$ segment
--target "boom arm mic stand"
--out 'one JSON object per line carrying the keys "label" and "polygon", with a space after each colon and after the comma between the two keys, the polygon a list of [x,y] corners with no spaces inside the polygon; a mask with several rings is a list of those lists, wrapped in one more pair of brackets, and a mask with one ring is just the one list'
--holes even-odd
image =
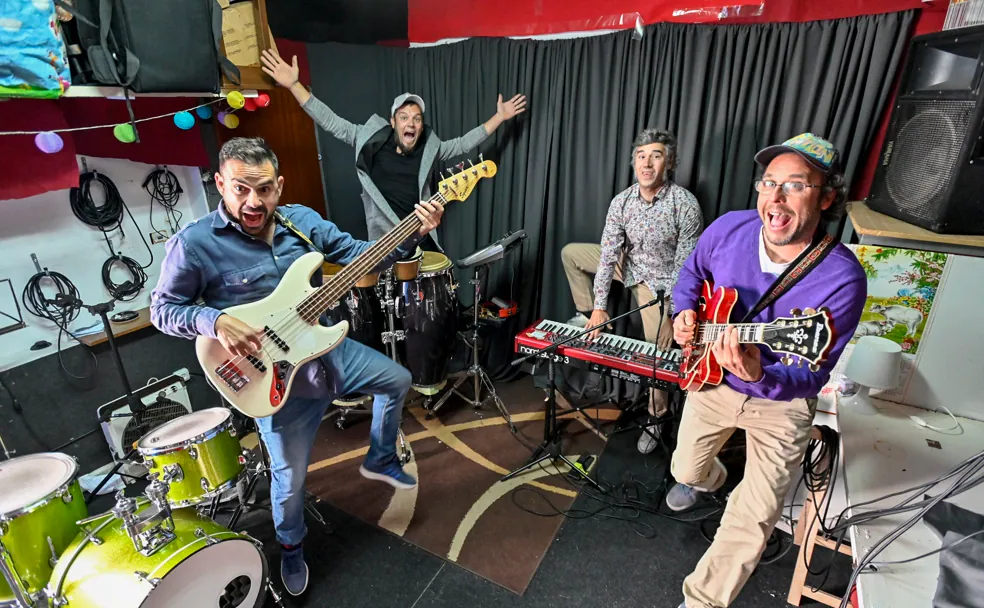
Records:
{"label": "boom arm mic stand", "polygon": [[[145,407],[141,400],[134,395],[123,364],[108,315],[114,308],[114,300],[94,305],[87,305],[77,297],[60,295],[55,299],[59,305],[70,306],[77,304],[88,310],[92,314],[100,317],[124,390],[127,403],[134,418],[134,423],[139,427],[145,426],[142,419]],[[98,412],[100,422],[106,422],[111,417],[109,413]]]}
{"label": "boom arm mic stand", "polygon": [[508,480],[538,465],[544,461],[561,461],[596,488],[600,490],[600,486],[586,472],[579,468],[562,453],[562,435],[557,425],[557,416],[555,370],[555,363],[561,358],[551,352],[562,346],[629,315],[662,302],[662,297],[657,297],[646,303],[597,325],[589,327],[562,340],[512,361],[511,365],[516,366],[532,358],[543,358],[547,360],[548,393],[547,406],[544,422],[544,439],[534,452],[526,464],[501,478],[500,481]]}

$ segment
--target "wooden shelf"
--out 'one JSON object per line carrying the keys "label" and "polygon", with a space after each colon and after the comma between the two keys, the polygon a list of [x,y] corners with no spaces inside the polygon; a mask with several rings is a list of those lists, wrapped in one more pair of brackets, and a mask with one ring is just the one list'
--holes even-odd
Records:
{"label": "wooden shelf", "polygon": [[984,236],[971,235],[939,234],[878,212],[871,209],[861,201],[856,201],[849,204],[848,211],[849,216],[862,244],[894,246],[898,246],[969,255],[984,256]]}
{"label": "wooden shelf", "polygon": [[[122,336],[151,326],[150,311],[149,307],[138,310],[138,317],[130,321],[123,323],[112,323],[112,329],[114,338],[118,338]],[[109,341],[104,331],[80,337],[82,342],[91,347]]]}
{"label": "wooden shelf", "polygon": [[[69,87],[62,98],[90,98],[125,99],[124,89],[120,87],[85,85],[74,85]],[[207,98],[222,97],[227,97],[230,92],[238,90],[247,98],[254,98],[258,96],[258,91],[254,89],[223,88],[220,93],[202,92],[147,93],[140,93],[130,92],[130,98],[149,97],[177,97],[188,98],[203,97]]]}

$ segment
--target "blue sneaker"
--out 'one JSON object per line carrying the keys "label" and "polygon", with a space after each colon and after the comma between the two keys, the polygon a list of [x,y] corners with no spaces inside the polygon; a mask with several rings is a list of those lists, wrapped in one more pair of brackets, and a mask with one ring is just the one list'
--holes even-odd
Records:
{"label": "blue sneaker", "polygon": [[389,463],[382,465],[370,465],[365,463],[360,466],[360,474],[367,479],[382,481],[396,488],[405,490],[414,488],[417,484],[416,479],[405,472],[397,459],[395,459]]}
{"label": "blue sneaker", "polygon": [[289,594],[293,596],[299,596],[305,591],[308,584],[309,571],[303,556],[303,547],[299,546],[293,549],[282,549],[281,576],[286,589]]}

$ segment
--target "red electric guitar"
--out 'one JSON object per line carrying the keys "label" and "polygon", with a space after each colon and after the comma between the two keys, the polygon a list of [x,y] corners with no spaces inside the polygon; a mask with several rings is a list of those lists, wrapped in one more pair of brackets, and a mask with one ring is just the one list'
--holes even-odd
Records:
{"label": "red electric guitar", "polygon": [[[758,344],[766,346],[775,353],[782,353],[781,362],[789,366],[796,360],[800,368],[806,360],[811,370],[816,371],[825,359],[834,340],[834,332],[829,311],[824,308],[817,310],[808,308],[804,311],[793,309],[789,318],[779,318],[769,323],[734,323],[739,335],[739,341],[744,344]],[[724,371],[711,352],[710,344],[726,329],[733,308],[738,298],[737,289],[721,287],[714,289],[711,282],[705,280],[696,312],[697,324],[694,340],[683,348],[683,360],[680,367],[680,387],[686,390],[699,390],[705,384],[717,385],[722,381]]]}

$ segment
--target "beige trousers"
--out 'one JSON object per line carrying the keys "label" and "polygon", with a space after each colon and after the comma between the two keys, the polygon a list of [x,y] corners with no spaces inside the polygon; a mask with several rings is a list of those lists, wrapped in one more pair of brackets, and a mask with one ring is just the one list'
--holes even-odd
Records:
{"label": "beige trousers", "polygon": [[[601,250],[600,245],[588,243],[570,243],[563,248],[561,254],[563,263],[577,311],[590,313],[594,308],[594,294],[593,290],[594,276],[597,273]],[[639,311],[643,322],[643,330],[646,341],[655,343],[660,326],[660,311],[657,305]],[[661,416],[667,412],[667,395],[665,391],[650,390],[649,410],[652,415]],[[642,282],[630,288],[637,305],[651,301],[654,297],[650,289]],[[614,280],[622,282],[622,261],[615,266]],[[672,322],[666,318],[665,323]],[[606,328],[607,334],[612,332]],[[667,308],[666,316],[670,315]]]}
{"label": "beige trousers", "polygon": [[797,399],[787,402],[772,401],[748,397],[723,384],[689,393],[683,412],[676,449],[672,458],[671,471],[676,481],[706,491],[715,491],[725,482],[725,474],[712,465],[716,455],[737,428],[746,432],[746,463],[743,479],[731,494],[713,542],[684,583],[683,590],[687,608],[725,608],[735,599],[756,566],[780,514],[786,493],[801,463],[810,435],[816,404],[815,400]]}

